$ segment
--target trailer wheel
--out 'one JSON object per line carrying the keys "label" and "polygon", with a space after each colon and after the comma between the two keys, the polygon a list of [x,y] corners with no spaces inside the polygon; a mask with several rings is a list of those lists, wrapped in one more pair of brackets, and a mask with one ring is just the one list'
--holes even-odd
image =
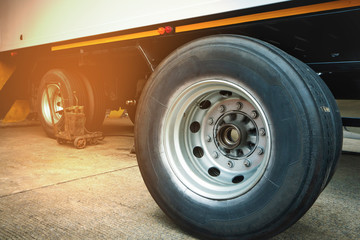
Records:
{"label": "trailer wheel", "polygon": [[312,205],[328,181],[341,151],[342,136],[340,115],[333,97],[317,74],[297,60],[273,46],[259,40],[238,36],[222,35],[200,39],[181,47],[167,58],[155,71],[145,87],[138,106],[135,129],[138,164],[144,181],[152,196],[163,211],[182,227],[205,239],[215,238],[228,239],[251,239],[268,238],[284,230],[296,222]]}
{"label": "trailer wheel", "polygon": [[[38,91],[37,104],[38,108],[39,118],[43,128],[49,137],[54,137],[54,130],[53,123],[56,124],[59,130],[64,130],[63,108],[78,104],[85,106],[86,122],[86,128],[92,130],[96,130],[100,128],[105,116],[105,106],[100,98],[94,90],[88,80],[82,75],[74,71],[62,69],[52,69],[45,74],[41,80]],[[55,113],[51,116],[52,111]]]}
{"label": "trailer wheel", "polygon": [[129,118],[134,125],[135,123],[135,118],[136,110],[136,106],[129,106],[126,108]]}
{"label": "trailer wheel", "polygon": [[81,78],[85,88],[86,98],[87,100],[85,104],[86,124],[86,128],[91,131],[97,131],[102,128],[102,125],[104,121],[106,113],[105,91],[101,81],[98,79],[92,79],[91,81],[85,75],[81,74]]}

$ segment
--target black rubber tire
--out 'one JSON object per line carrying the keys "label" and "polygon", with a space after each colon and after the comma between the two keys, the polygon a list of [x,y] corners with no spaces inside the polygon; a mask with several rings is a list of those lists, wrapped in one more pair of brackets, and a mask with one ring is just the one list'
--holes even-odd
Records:
{"label": "black rubber tire", "polygon": [[[99,102],[100,97],[98,95],[100,91],[94,91],[93,88],[85,76],[75,71],[63,69],[51,69],[41,79],[38,91],[37,101],[38,115],[42,126],[44,130],[49,137],[54,138],[54,128],[51,121],[47,121],[42,110],[42,100],[44,91],[49,84],[57,84],[60,88],[61,95],[64,100],[64,107],[72,106],[77,104],[85,107],[86,123],[86,128],[90,130],[96,130],[100,128],[105,116],[105,107],[100,100]],[[62,116],[57,123],[58,129],[63,131],[64,120]]]}
{"label": "black rubber tire", "polygon": [[136,116],[136,106],[129,106],[128,108],[127,106],[127,110],[126,108],[129,117],[132,123],[135,124]]}
{"label": "black rubber tire", "polygon": [[86,121],[86,126],[87,130],[92,131],[97,131],[101,130],[105,118],[106,112],[106,101],[104,88],[101,81],[93,78],[91,82],[84,74],[81,74],[81,78],[85,88],[86,99],[87,99],[85,107],[85,113],[87,118]]}
{"label": "black rubber tire", "polygon": [[[196,40],[178,49],[160,64],[147,83],[140,99],[136,116],[135,135],[135,143],[139,167],[146,186],[157,203],[164,212],[184,229],[205,239],[267,239],[283,231],[299,220],[312,205],[331,178],[341,151],[342,141],[342,131],[340,115],[334,98],[317,74],[304,64],[268,43],[253,38],[229,35],[219,35]],[[164,142],[164,123],[168,109],[174,104],[174,100],[188,87],[200,81],[218,77],[236,85],[241,86],[254,95],[266,113],[272,135],[271,142],[271,152],[268,164],[263,176],[249,191],[237,197],[219,200],[204,197],[188,188],[185,183],[178,178],[168,162],[168,155],[175,154],[166,152]]]}
{"label": "black rubber tire", "polygon": [[328,162],[327,163],[328,168],[327,169],[326,176],[323,183],[322,190],[325,188],[332,178],[335,172],[337,165],[339,159],[341,154],[343,142],[343,136],[342,121],[339,109],[335,100],[331,92],[322,79],[315,74],[308,66],[297,59],[292,57],[292,59],[298,67],[298,71],[303,75],[307,75],[309,71],[313,73],[309,75],[309,79],[308,83],[307,83],[312,90],[314,95],[320,96],[322,95],[326,97],[319,98],[319,104],[323,111],[328,110],[322,107],[326,106],[330,106],[329,110],[335,110],[337,114],[325,114],[321,112],[320,116],[322,119],[322,125],[324,133],[327,135],[325,138],[330,149],[329,154],[333,154],[333,156],[327,157]]}

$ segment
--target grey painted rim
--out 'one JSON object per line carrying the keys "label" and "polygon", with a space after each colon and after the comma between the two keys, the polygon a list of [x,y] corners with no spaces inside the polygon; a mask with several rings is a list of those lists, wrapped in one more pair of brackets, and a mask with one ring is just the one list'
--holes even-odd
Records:
{"label": "grey painted rim", "polygon": [[41,102],[41,106],[42,114],[44,119],[47,124],[51,125],[53,124],[51,114],[51,107],[54,111],[53,118],[55,124],[59,121],[62,116],[63,104],[60,88],[58,84],[48,84],[46,88],[44,90],[42,96]]}
{"label": "grey painted rim", "polygon": [[174,94],[175,98],[171,102],[165,116],[162,134],[165,156],[164,160],[168,163],[176,177],[189,189],[199,195],[210,199],[223,200],[237,197],[245,193],[255,186],[264,174],[269,161],[271,149],[271,137],[268,120],[263,109],[252,93],[240,86],[225,80],[217,79],[199,81]]}

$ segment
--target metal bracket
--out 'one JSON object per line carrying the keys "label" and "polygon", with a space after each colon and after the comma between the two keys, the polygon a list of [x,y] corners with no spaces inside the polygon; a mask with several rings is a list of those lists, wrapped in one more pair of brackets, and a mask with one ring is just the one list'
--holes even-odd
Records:
{"label": "metal bracket", "polygon": [[153,59],[151,58],[150,58],[149,54],[146,52],[145,51],[139,43],[137,46],[137,48],[145,60],[148,66],[151,70],[153,73],[155,68],[153,65],[151,60]]}

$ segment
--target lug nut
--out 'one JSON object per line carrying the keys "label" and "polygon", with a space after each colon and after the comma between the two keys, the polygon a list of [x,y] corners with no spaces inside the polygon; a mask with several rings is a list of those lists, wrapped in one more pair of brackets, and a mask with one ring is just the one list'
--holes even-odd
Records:
{"label": "lug nut", "polygon": [[259,131],[261,136],[265,136],[266,133],[264,128],[261,128]]}
{"label": "lug nut", "polygon": [[222,105],[219,107],[219,111],[222,112],[224,112],[226,108],[224,107],[226,106]]}
{"label": "lug nut", "polygon": [[251,166],[251,162],[247,159],[244,160],[244,164],[246,167],[250,167]]}
{"label": "lug nut", "polygon": [[213,152],[213,158],[217,159],[219,156],[220,155],[216,152]]}
{"label": "lug nut", "polygon": [[227,165],[229,168],[233,168],[234,164],[232,161],[228,161],[227,164]]}
{"label": "lug nut", "polygon": [[236,104],[237,106],[237,110],[241,110],[243,106],[244,105],[240,102],[238,102]]}
{"label": "lug nut", "polygon": [[256,112],[255,110],[251,112],[251,117],[254,119],[258,117],[258,115],[257,110]]}
{"label": "lug nut", "polygon": [[262,155],[264,152],[264,150],[260,147],[257,148],[257,153],[258,155]]}
{"label": "lug nut", "polygon": [[211,125],[212,125],[214,121],[213,118],[209,118],[208,120],[208,124]]}
{"label": "lug nut", "polygon": [[211,137],[209,136],[207,136],[206,139],[207,142],[211,142]]}

